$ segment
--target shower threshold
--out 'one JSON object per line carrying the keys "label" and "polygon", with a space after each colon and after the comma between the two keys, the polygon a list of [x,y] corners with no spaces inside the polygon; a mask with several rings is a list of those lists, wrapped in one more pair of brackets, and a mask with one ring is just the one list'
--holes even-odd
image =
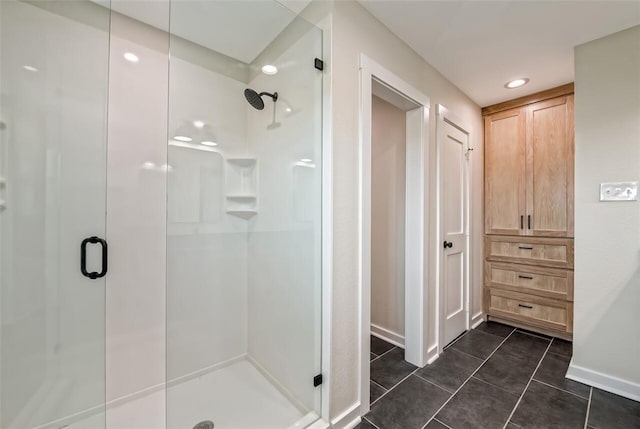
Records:
{"label": "shower threshold", "polygon": [[[166,407],[167,411],[165,416],[165,390],[159,390],[107,409],[107,429],[156,429],[160,428],[175,429],[193,428],[198,422],[207,421],[215,422],[215,429],[305,429],[319,419],[315,412],[304,413],[290,401],[253,365],[246,358],[240,358],[227,365],[177,383],[171,383],[166,392]],[[73,423],[67,429],[91,429],[102,428],[105,417],[103,412],[84,420]]]}

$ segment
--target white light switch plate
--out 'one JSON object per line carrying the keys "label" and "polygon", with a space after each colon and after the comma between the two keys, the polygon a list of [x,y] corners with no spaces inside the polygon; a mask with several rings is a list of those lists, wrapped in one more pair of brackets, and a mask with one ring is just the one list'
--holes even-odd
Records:
{"label": "white light switch plate", "polygon": [[601,183],[600,188],[600,201],[637,201],[638,182],[610,182],[606,183]]}

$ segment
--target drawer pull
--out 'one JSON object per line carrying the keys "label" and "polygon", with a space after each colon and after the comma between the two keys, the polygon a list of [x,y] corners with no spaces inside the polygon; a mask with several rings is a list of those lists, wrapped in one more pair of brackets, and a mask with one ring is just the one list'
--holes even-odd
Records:
{"label": "drawer pull", "polygon": [[519,304],[518,303],[519,307],[530,309],[534,308],[533,307],[533,306],[523,304]]}
{"label": "drawer pull", "polygon": [[533,247],[531,246],[518,246],[519,249],[528,250],[533,250]]}
{"label": "drawer pull", "polygon": [[532,276],[528,276],[518,275],[519,278],[524,279],[532,280],[533,278]]}

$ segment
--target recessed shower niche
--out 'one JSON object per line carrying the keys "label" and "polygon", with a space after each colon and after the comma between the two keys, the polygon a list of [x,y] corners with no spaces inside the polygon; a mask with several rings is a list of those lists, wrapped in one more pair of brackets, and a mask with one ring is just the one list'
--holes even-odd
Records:
{"label": "recessed shower niche", "polygon": [[249,218],[257,214],[257,160],[254,158],[227,158],[226,179],[226,213],[245,218]]}

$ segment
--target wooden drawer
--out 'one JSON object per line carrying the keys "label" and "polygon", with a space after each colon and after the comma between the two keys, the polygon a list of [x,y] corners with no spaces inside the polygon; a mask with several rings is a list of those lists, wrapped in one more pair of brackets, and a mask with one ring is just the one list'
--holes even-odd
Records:
{"label": "wooden drawer", "polygon": [[573,239],[559,238],[487,235],[485,238],[485,255],[488,260],[498,262],[511,262],[541,266],[561,268],[573,269]]}
{"label": "wooden drawer", "polygon": [[506,290],[491,288],[485,290],[487,303],[488,314],[499,317],[520,321],[545,328],[563,332],[572,332],[573,310],[573,304],[570,302],[552,299]]}
{"label": "wooden drawer", "polygon": [[515,264],[492,262],[487,261],[485,264],[484,281],[487,287],[504,289],[564,300],[573,301],[573,282],[574,276],[571,270]]}

